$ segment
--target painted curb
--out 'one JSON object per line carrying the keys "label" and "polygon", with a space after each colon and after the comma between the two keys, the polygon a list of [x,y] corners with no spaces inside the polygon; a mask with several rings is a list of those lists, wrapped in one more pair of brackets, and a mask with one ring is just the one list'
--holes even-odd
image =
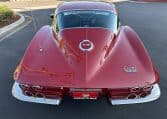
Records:
{"label": "painted curb", "polygon": [[17,13],[19,14],[16,14],[20,16],[20,19],[13,23],[2,28],[0,28],[0,36],[9,31],[20,25],[25,21],[25,17],[21,14]]}

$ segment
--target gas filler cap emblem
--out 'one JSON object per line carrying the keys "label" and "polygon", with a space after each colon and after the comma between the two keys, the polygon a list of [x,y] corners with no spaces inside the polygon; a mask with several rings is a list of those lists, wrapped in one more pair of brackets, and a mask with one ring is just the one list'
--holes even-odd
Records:
{"label": "gas filler cap emblem", "polygon": [[79,45],[80,50],[85,51],[90,51],[94,48],[94,44],[89,40],[84,40],[80,42]]}

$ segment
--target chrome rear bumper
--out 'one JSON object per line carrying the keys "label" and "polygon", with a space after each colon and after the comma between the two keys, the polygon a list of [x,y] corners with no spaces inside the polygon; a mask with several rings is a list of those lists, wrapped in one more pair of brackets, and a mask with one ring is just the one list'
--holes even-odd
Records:
{"label": "chrome rear bumper", "polygon": [[23,94],[21,88],[20,88],[18,83],[16,82],[15,82],[12,89],[12,95],[17,99],[23,101],[32,102],[39,103],[48,104],[55,105],[59,105],[61,101],[61,99],[49,99],[43,98],[33,97],[27,96]]}
{"label": "chrome rear bumper", "polygon": [[[32,102],[39,103],[48,104],[55,105],[59,105],[62,99],[61,98],[55,99],[40,98],[36,97],[32,97],[24,95],[20,87],[19,88],[19,84],[16,82],[15,82],[12,89],[12,95],[17,99],[23,101]],[[143,98],[129,99],[110,99],[110,103],[113,105],[129,104],[142,103],[153,101],[159,98],[161,93],[160,90],[158,83],[157,85],[156,83],[153,87],[153,88],[150,95],[147,96]]]}
{"label": "chrome rear bumper", "polygon": [[143,103],[153,101],[159,98],[161,93],[160,90],[158,83],[157,85],[156,83],[153,87],[153,88],[150,95],[147,96],[143,98],[129,99],[110,99],[111,104],[114,105],[128,104]]}

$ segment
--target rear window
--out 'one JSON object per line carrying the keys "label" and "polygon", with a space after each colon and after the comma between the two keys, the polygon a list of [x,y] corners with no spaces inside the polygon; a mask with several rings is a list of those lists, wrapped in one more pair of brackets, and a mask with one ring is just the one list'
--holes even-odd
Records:
{"label": "rear window", "polygon": [[98,27],[111,29],[114,33],[117,29],[117,15],[111,12],[106,11],[88,10],[77,10],[73,11],[68,11],[62,12],[57,15],[58,24],[58,28],[61,29],[77,27]]}

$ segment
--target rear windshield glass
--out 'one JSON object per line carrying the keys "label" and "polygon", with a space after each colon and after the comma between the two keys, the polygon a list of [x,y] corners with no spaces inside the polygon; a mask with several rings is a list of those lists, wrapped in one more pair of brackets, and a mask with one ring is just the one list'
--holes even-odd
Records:
{"label": "rear windshield glass", "polygon": [[117,15],[114,14],[114,13],[106,11],[88,10],[77,10],[73,11],[68,11],[62,12],[57,15],[58,24],[58,28],[61,29],[76,27],[99,27],[106,28],[110,29],[115,32],[117,29]]}

